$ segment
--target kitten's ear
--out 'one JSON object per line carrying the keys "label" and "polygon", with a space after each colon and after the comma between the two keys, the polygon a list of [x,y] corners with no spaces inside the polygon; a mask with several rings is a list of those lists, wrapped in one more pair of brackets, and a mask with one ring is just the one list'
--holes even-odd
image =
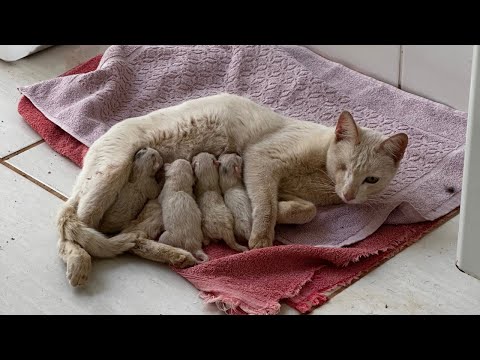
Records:
{"label": "kitten's ear", "polygon": [[171,165],[170,163],[165,163],[163,167],[164,169],[164,171],[168,171],[170,169]]}
{"label": "kitten's ear", "polygon": [[358,128],[351,114],[347,111],[343,111],[340,115],[336,126],[335,133],[337,142],[344,140],[348,140],[355,144],[359,144],[359,135]]}
{"label": "kitten's ear", "polygon": [[384,151],[390,156],[394,159],[395,163],[397,163],[403,158],[406,148],[408,144],[408,136],[404,133],[400,133],[392,136],[384,141],[379,145],[379,149]]}
{"label": "kitten's ear", "polygon": [[244,166],[243,165],[243,158],[241,156],[237,155],[238,162],[240,167]]}
{"label": "kitten's ear", "polygon": [[235,165],[234,168],[234,172],[235,176],[238,176],[236,177],[241,178],[241,167],[237,165]]}
{"label": "kitten's ear", "polygon": [[221,164],[218,160],[214,159],[213,158],[213,162],[216,167],[219,168],[220,164]]}

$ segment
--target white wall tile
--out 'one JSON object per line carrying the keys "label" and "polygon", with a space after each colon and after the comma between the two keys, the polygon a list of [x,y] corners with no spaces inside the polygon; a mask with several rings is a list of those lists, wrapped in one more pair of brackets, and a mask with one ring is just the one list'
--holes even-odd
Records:
{"label": "white wall tile", "polygon": [[401,85],[402,89],[447,105],[466,112],[468,108],[468,101],[472,55],[473,50],[472,45],[403,45],[403,49],[401,79]]}
{"label": "white wall tile", "polygon": [[398,87],[400,52],[400,45],[307,45],[308,48],[326,58],[333,61],[338,62],[352,69],[382,81]]}

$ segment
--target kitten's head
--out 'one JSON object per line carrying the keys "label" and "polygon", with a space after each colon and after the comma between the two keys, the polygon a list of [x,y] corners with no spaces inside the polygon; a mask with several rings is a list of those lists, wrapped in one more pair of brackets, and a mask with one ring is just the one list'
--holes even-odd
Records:
{"label": "kitten's head", "polygon": [[220,166],[219,171],[219,178],[220,186],[223,192],[227,191],[229,189],[242,183],[242,158],[238,155],[234,153],[224,154],[219,157]]}
{"label": "kitten's head", "polygon": [[371,197],[382,192],[389,184],[395,175],[408,143],[408,136],[402,132],[389,137],[370,129],[358,127],[350,113],[343,111],[339,118],[335,130],[335,137],[327,152],[327,171],[329,175],[335,182],[335,193],[347,204],[357,204],[365,202]]}
{"label": "kitten's head", "polygon": [[193,171],[190,162],[184,159],[178,159],[171,163],[172,164],[168,163],[164,165],[166,179],[175,182],[180,183],[186,187],[190,187],[193,186],[194,180]]}
{"label": "kitten's head", "polygon": [[137,151],[134,157],[133,165],[133,169],[131,178],[135,179],[139,176],[154,176],[157,172],[163,165],[163,159],[158,151],[152,148],[147,147],[141,149]]}
{"label": "kitten's head", "polygon": [[224,154],[219,157],[220,167],[219,172],[220,170],[220,177],[234,177],[241,180],[242,174],[242,162],[243,164],[242,158],[238,155],[234,153]]}
{"label": "kitten's head", "polygon": [[210,184],[218,184],[218,170],[220,163],[213,154],[204,152],[200,153],[193,157],[192,164],[193,170],[198,181],[204,182]]}

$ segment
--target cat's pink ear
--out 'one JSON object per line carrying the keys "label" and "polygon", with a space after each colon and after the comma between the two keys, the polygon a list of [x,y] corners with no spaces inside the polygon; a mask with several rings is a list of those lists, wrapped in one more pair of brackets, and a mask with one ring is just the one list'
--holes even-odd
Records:
{"label": "cat's pink ear", "polygon": [[164,170],[167,171],[170,169],[171,165],[170,163],[165,163],[164,166]]}
{"label": "cat's pink ear", "polygon": [[218,168],[219,167],[221,163],[217,160],[214,159],[213,161],[214,165]]}
{"label": "cat's pink ear", "polygon": [[379,145],[379,149],[385,151],[387,155],[391,156],[394,160],[396,164],[403,158],[406,148],[408,144],[408,136],[404,133],[400,133],[392,136],[384,141]]}
{"label": "cat's pink ear", "polygon": [[359,135],[358,128],[351,114],[347,111],[343,111],[340,115],[336,126],[335,133],[337,142],[347,140],[345,141],[350,141],[355,144],[359,144]]}

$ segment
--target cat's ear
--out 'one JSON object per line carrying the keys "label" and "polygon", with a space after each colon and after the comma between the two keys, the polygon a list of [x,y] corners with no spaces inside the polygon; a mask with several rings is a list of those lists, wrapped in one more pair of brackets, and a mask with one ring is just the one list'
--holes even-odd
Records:
{"label": "cat's ear", "polygon": [[359,135],[358,128],[351,114],[347,111],[343,111],[340,115],[336,125],[335,134],[337,142],[342,141],[350,141],[355,144],[359,144]]}
{"label": "cat's ear", "polygon": [[163,167],[164,167],[164,171],[168,171],[170,169],[171,165],[170,163],[165,163]]}
{"label": "cat's ear", "polygon": [[219,168],[220,164],[221,164],[218,160],[214,159],[213,158],[213,162],[216,167]]}
{"label": "cat's ear", "polygon": [[392,157],[396,164],[403,158],[406,148],[408,144],[408,136],[404,133],[398,133],[385,140],[379,145],[379,149],[383,151],[388,155]]}

